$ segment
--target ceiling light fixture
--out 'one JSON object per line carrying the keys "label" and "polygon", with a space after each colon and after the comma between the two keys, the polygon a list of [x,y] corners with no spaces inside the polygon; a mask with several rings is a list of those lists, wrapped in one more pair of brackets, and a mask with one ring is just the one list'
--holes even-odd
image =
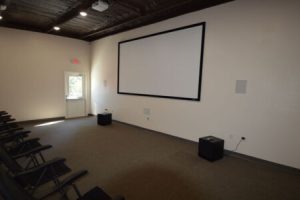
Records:
{"label": "ceiling light fixture", "polygon": [[83,11],[82,12],[81,10],[80,15],[84,17],[87,16],[87,13]]}
{"label": "ceiling light fixture", "polygon": [[7,9],[7,5],[3,4],[5,3],[5,1],[1,3],[4,3],[2,4],[0,4],[0,20],[4,19],[3,18],[1,14],[1,12],[6,10]]}
{"label": "ceiling light fixture", "polygon": [[108,9],[109,7],[109,5],[107,1],[105,0],[98,0],[98,1],[92,4],[92,9],[96,10],[100,12],[102,12]]}
{"label": "ceiling light fixture", "polygon": [[60,27],[56,26],[54,26],[53,29],[57,31],[61,30],[60,29]]}
{"label": "ceiling light fixture", "polygon": [[1,6],[0,4],[0,10],[3,11],[7,9],[7,5],[2,4]]}

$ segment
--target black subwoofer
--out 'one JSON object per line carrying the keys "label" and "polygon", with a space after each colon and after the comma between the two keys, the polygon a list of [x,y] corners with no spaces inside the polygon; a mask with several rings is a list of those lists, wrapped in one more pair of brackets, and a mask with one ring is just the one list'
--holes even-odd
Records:
{"label": "black subwoofer", "polygon": [[112,114],[110,113],[101,113],[103,114],[99,114],[98,113],[97,118],[98,125],[108,125],[112,123]]}
{"label": "black subwoofer", "polygon": [[220,159],[223,158],[224,152],[224,140],[212,136],[209,136],[205,137],[199,138],[198,149],[198,155],[210,161],[215,161]]}

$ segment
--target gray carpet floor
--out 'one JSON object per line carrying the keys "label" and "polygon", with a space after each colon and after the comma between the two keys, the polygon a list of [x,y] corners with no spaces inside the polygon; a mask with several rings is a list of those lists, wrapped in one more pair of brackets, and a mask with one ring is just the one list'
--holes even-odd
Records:
{"label": "gray carpet floor", "polygon": [[[67,159],[66,164],[74,170],[87,169],[89,173],[78,181],[77,185],[83,193],[95,186],[102,187],[109,195],[123,194],[127,200],[300,200],[300,174],[290,172],[277,167],[232,156],[226,156],[221,160],[212,163],[197,156],[197,143],[192,142],[117,122],[113,122],[111,126],[97,126],[95,117],[86,118],[67,120],[59,123],[46,126],[37,126],[33,123],[25,125],[32,131],[31,137],[40,137],[43,144],[52,144],[53,148],[44,153],[46,158],[63,157]],[[75,199],[71,190],[70,197]],[[45,190],[51,185],[46,185]],[[52,197],[53,200],[59,197]]]}

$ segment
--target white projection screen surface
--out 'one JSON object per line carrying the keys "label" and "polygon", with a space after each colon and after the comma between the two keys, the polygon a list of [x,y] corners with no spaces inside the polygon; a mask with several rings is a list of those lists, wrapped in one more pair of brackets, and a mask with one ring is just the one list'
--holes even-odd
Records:
{"label": "white projection screen surface", "polygon": [[205,27],[205,22],[196,24],[141,37],[125,41],[119,42],[118,84],[118,93],[123,94],[147,96],[200,101],[201,81],[204,43]]}

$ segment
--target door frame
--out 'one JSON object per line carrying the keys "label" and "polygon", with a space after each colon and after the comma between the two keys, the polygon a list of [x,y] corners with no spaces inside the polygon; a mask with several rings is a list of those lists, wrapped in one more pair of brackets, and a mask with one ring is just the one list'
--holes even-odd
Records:
{"label": "door frame", "polygon": [[[83,77],[83,95],[82,99],[75,99],[72,101],[83,100],[84,102],[84,116],[87,116],[87,93],[87,74],[85,72],[75,71],[64,71],[64,101],[65,113],[65,117],[66,119],[71,118],[73,117],[67,117],[68,113],[67,102],[68,101],[67,96],[68,87],[67,76],[72,75],[82,75]],[[68,99],[71,100],[73,99]]]}

